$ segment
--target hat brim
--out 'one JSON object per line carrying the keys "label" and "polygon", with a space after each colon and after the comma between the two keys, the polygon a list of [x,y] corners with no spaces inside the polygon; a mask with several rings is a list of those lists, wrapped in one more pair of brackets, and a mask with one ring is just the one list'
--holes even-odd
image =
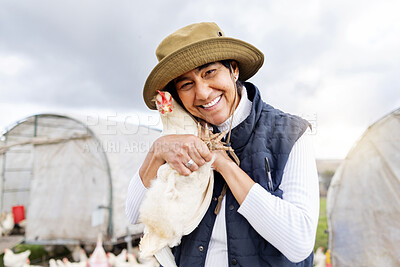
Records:
{"label": "hat brim", "polygon": [[157,90],[162,90],[169,82],[183,74],[207,63],[225,60],[234,60],[238,62],[239,68],[239,80],[244,81],[253,76],[263,64],[264,60],[264,56],[262,52],[252,45],[243,41],[237,39],[226,37],[217,37],[193,43],[174,52],[162,59],[154,68],[147,79],[143,91],[143,97],[146,104],[150,109],[157,109],[153,100]]}

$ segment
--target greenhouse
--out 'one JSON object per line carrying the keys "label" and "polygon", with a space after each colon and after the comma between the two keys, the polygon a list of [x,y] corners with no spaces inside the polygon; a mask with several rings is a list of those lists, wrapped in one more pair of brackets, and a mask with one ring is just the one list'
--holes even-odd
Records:
{"label": "greenhouse", "polygon": [[99,232],[107,242],[112,243],[129,234],[141,233],[141,225],[131,225],[125,217],[125,199],[130,179],[139,168],[153,141],[160,135],[160,131],[146,126],[130,124],[125,121],[112,121],[91,116],[78,116],[51,114],[38,114],[18,121],[1,135],[0,144],[0,191],[1,197],[0,212],[11,212],[13,207],[24,207],[26,219],[25,239],[26,243],[53,244],[95,243]]}

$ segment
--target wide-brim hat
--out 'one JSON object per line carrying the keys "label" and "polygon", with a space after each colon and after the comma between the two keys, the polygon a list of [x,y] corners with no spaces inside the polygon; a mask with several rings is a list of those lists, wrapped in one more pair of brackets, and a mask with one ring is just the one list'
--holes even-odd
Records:
{"label": "wide-brim hat", "polygon": [[156,109],[154,98],[158,90],[163,90],[168,83],[179,76],[207,63],[225,60],[233,60],[237,61],[239,68],[239,80],[244,81],[250,78],[257,72],[264,62],[264,56],[262,52],[252,45],[248,43],[234,38],[226,37],[216,23],[207,23],[203,22],[189,25],[180,29],[168,36],[161,42],[156,51],[156,55],[159,62],[151,72],[146,81],[143,91],[144,100],[147,106],[151,109]]}

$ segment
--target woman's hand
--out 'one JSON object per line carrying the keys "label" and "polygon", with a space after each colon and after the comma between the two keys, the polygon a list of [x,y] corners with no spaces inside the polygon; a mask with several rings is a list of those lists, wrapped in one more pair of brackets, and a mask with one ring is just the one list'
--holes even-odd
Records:
{"label": "woman's hand", "polygon": [[[164,161],[169,163],[173,169],[177,170],[181,175],[190,175],[191,172],[196,170],[201,166],[212,159],[212,154],[204,143],[197,137],[193,135],[167,135],[158,139],[155,144],[155,148],[157,151],[158,157],[162,158]],[[191,160],[193,160],[193,163],[190,168],[185,165]]]}
{"label": "woman's hand", "polygon": [[[172,168],[182,175],[188,176],[192,171],[196,171],[201,166],[212,159],[212,154],[204,143],[197,137],[193,135],[167,135],[159,138],[154,142],[145,160],[140,169],[139,174],[145,186],[149,187],[151,182],[156,176],[159,167],[166,162],[168,162]],[[191,160],[193,160],[193,164],[189,167],[185,165]]]}
{"label": "woman's hand", "polygon": [[212,152],[215,156],[215,159],[212,166],[217,172],[221,173],[224,167],[225,167],[231,163],[233,163],[235,164],[233,160],[230,158],[225,150],[215,150]]}

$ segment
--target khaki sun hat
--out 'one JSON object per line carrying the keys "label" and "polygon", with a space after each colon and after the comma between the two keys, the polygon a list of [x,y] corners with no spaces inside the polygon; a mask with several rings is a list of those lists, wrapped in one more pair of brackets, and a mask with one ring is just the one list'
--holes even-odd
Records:
{"label": "khaki sun hat", "polygon": [[208,23],[204,22],[189,25],[180,29],[168,36],[161,42],[156,51],[156,55],[159,62],[154,68],[147,79],[143,91],[143,95],[146,105],[151,109],[157,109],[153,99],[157,93],[156,90],[162,90],[169,82],[183,74],[207,63],[224,60],[234,60],[238,62],[239,68],[239,80],[245,81],[254,75],[262,65],[264,61],[264,56],[262,52],[252,45],[243,41],[225,36],[225,35],[216,23]]}

